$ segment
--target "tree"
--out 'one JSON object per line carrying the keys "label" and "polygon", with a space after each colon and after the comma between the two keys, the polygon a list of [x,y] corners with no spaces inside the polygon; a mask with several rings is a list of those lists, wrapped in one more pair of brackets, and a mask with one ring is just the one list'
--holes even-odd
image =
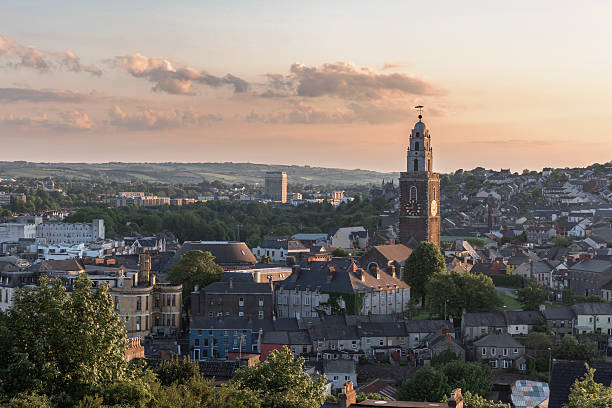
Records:
{"label": "tree", "polygon": [[154,371],[162,385],[167,386],[176,383],[183,384],[200,375],[198,361],[193,361],[188,357],[182,361],[177,358],[167,361],[163,361]]}
{"label": "tree", "polygon": [[445,350],[434,356],[433,357],[431,361],[431,366],[436,367],[442,366],[452,361],[460,361],[460,357],[455,353],[450,350]]}
{"label": "tree", "polygon": [[[510,408],[510,404],[505,404],[501,402],[497,401],[497,402],[485,399],[485,398],[479,395],[468,392],[462,392],[464,408]],[[442,402],[447,402],[449,398],[446,395]]]}
{"label": "tree", "polygon": [[579,379],[576,380],[570,389],[569,400],[568,404],[564,404],[564,408],[581,408],[585,407],[594,408],[607,408],[612,406],[612,387],[604,385],[595,381],[594,379],[595,369],[589,367],[589,365],[585,363],[586,371],[585,375]]}
{"label": "tree", "polygon": [[302,357],[296,358],[287,346],[273,352],[269,355],[267,360],[252,367],[243,367],[238,370],[232,380],[232,385],[241,390],[250,390],[259,396],[262,408],[319,408],[325,400],[324,389],[327,380],[323,375],[314,380],[302,370],[305,361]]}
{"label": "tree", "polygon": [[406,261],[404,267],[404,279],[411,287],[411,291],[414,297],[421,297],[423,305],[425,301],[425,286],[432,276],[438,273],[442,273],[446,271],[446,266],[444,257],[437,246],[433,243],[424,241],[419,244]]}
{"label": "tree", "polygon": [[[92,282],[83,273],[75,280],[72,294],[68,294],[59,280],[51,281],[45,277],[41,278],[37,289],[23,289],[17,291],[12,309],[0,316],[0,345],[3,351],[0,355],[0,393],[10,397],[23,393],[38,393],[72,404],[88,394],[94,394],[114,385],[138,383],[142,377],[142,370],[128,366],[124,358],[126,332],[123,321],[114,311],[112,299],[104,285],[92,291]],[[149,389],[144,385],[144,401],[148,398]]]}
{"label": "tree", "polygon": [[194,290],[195,286],[202,288],[216,281],[220,280],[223,270],[219,265],[214,262],[214,256],[208,251],[204,252],[200,250],[193,250],[185,253],[168,274],[168,279],[175,283],[181,283],[183,286],[183,299],[184,309],[187,313],[190,309],[190,295]]}
{"label": "tree", "polygon": [[451,361],[440,368],[446,377],[451,390],[460,388],[465,392],[470,392],[479,395],[485,395],[491,390],[491,370],[489,366],[482,363],[478,363],[474,362],[466,363],[462,361]]}
{"label": "tree", "polygon": [[548,348],[552,348],[553,344],[553,337],[545,333],[539,332],[533,332],[529,333],[525,341],[525,347],[535,350],[547,350]]}
{"label": "tree", "polygon": [[538,310],[540,305],[544,303],[547,299],[547,295],[546,291],[542,287],[542,285],[538,283],[534,279],[529,280],[527,286],[523,288],[517,290],[517,300],[523,304],[524,310]]}
{"label": "tree", "polygon": [[594,341],[584,340],[581,345],[576,338],[571,335],[566,334],[562,339],[559,345],[553,349],[553,357],[558,359],[571,360],[600,361],[603,359],[599,354],[597,349],[597,345]]}
{"label": "tree", "polygon": [[445,395],[450,393],[450,388],[447,381],[447,377],[439,370],[433,367],[425,367],[418,370],[415,374],[413,378],[403,381],[400,385],[398,399],[405,401],[419,401],[438,402],[442,400]]}
{"label": "tree", "polygon": [[349,256],[349,252],[344,249],[340,248],[335,248],[332,252],[332,256],[337,257],[345,257]]}
{"label": "tree", "polygon": [[446,314],[455,318],[460,318],[464,309],[468,312],[485,312],[494,311],[502,304],[491,278],[485,275],[466,272],[451,271],[450,273],[439,273],[433,276],[426,285],[426,289],[427,305],[432,312],[442,316],[446,305]]}
{"label": "tree", "polygon": [[555,246],[562,247],[568,247],[570,244],[570,242],[568,238],[564,236],[560,235],[558,235],[553,238],[553,243]]}

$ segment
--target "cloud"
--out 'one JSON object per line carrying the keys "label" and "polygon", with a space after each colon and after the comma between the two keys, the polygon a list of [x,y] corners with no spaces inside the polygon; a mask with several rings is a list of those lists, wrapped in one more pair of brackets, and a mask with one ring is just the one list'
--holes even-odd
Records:
{"label": "cloud", "polygon": [[399,68],[403,67],[407,64],[404,63],[394,62],[387,62],[382,65],[381,70],[387,70]]}
{"label": "cloud", "polygon": [[44,74],[53,70],[59,70],[63,69],[74,72],[87,72],[93,75],[99,76],[103,73],[99,68],[93,65],[82,65],[79,57],[69,50],[62,52],[46,52],[32,46],[24,46],[18,43],[12,38],[5,36],[0,36],[0,57],[8,59],[8,66],[16,69],[24,67],[33,69]]}
{"label": "cloud", "polygon": [[267,74],[268,89],[260,95],[264,97],[279,96],[291,96],[316,97],[329,96],[349,100],[371,100],[394,96],[417,95],[421,96],[432,95],[438,95],[443,92],[424,80],[400,73],[380,74],[369,68],[365,67],[359,68],[349,63],[343,62],[336,62],[310,67],[296,63],[291,66],[289,75]]}
{"label": "cloud", "polygon": [[83,93],[75,91],[67,90],[39,89],[40,90],[25,88],[0,88],[0,102],[8,103],[23,102],[63,102],[72,103],[95,102],[100,100],[103,98],[103,94],[98,91],[93,91],[89,93]]}
{"label": "cloud", "polygon": [[129,55],[116,57],[114,62],[133,76],[139,78],[145,78],[154,84],[153,91],[160,92],[165,92],[170,94],[189,95],[195,94],[192,84],[196,83],[203,84],[214,88],[218,88],[224,86],[233,86],[235,93],[245,93],[249,88],[249,82],[230,74],[220,77],[208,74],[204,71],[198,71],[177,61],[172,62],[165,59],[147,57],[138,53]]}
{"label": "cloud", "polygon": [[118,106],[114,106],[109,112],[109,119],[106,123],[111,126],[120,127],[132,130],[159,130],[173,128],[197,126],[201,126],[208,123],[222,121],[221,115],[207,114],[201,114],[192,109],[179,110],[177,109],[169,109],[165,110],[157,109],[145,109],[136,113],[129,113],[125,112]]}
{"label": "cloud", "polygon": [[50,118],[47,113],[25,116],[18,116],[10,114],[0,118],[0,125],[15,126],[25,130],[30,130],[35,128],[50,129],[56,131],[86,131],[93,128],[93,122],[85,112],[75,111],[60,112],[56,118]]}

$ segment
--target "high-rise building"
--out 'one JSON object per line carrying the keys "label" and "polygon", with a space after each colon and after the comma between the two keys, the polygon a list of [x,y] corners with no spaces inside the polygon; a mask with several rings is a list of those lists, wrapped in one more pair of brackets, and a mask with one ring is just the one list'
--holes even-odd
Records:
{"label": "high-rise building", "polygon": [[275,201],[279,201],[283,203],[287,202],[287,176],[286,172],[266,172],[265,177],[265,197],[271,200]]}
{"label": "high-rise building", "polygon": [[[420,241],[428,241],[440,245],[440,223],[439,207],[440,183],[439,174],[432,171],[433,152],[431,145],[431,135],[422,120],[422,112],[420,112],[418,121],[412,130],[407,155],[407,170],[400,173],[400,191],[401,195],[400,222],[400,242],[414,248]],[[416,108],[422,109],[422,105]]]}

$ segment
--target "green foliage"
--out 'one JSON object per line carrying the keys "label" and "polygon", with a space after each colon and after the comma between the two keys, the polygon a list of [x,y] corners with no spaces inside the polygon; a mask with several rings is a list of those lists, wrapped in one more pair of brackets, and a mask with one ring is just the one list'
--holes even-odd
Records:
{"label": "green foliage", "polygon": [[553,243],[555,246],[567,248],[571,243],[567,237],[560,235],[558,235],[553,238]]}
{"label": "green foliage", "polygon": [[87,394],[116,383],[129,382],[137,378],[136,372],[124,362],[125,330],[123,322],[114,311],[111,298],[104,287],[92,290],[92,283],[84,274],[75,279],[73,292],[69,296],[59,281],[52,282],[44,277],[40,279],[38,290],[29,289],[19,290],[16,295],[14,306],[0,321],[0,343],[4,352],[0,354],[0,375],[1,393],[10,396],[25,392],[35,392],[53,397],[64,393],[69,400],[77,401]]}
{"label": "green foliage", "polygon": [[535,350],[546,350],[553,347],[553,337],[545,333],[539,332],[530,332],[524,342],[525,347]]}
{"label": "green foliage", "polygon": [[442,371],[433,367],[425,367],[418,370],[415,374],[413,378],[403,381],[399,387],[399,395],[397,399],[407,401],[420,401],[439,402],[447,394],[449,394],[449,386],[447,382],[447,378]]}
{"label": "green foliage", "polygon": [[581,343],[574,337],[572,335],[566,334],[562,339],[559,345],[553,349],[553,357],[557,359],[568,360],[602,361],[603,358],[599,355],[597,348],[597,344],[594,342],[586,339]]}
{"label": "green foliage", "polygon": [[267,360],[252,367],[242,367],[235,374],[232,384],[239,389],[252,391],[259,396],[262,408],[317,408],[321,406],[324,400],[324,390],[326,379],[323,375],[314,381],[302,371],[305,360],[301,357],[295,358],[287,346],[281,349],[273,351],[269,356]]}
{"label": "green foliage", "polygon": [[404,279],[411,287],[411,291],[412,297],[421,297],[424,303],[426,291],[425,289],[427,283],[434,275],[442,273],[446,271],[446,266],[444,257],[437,246],[433,243],[422,241],[406,260],[404,267]]}
{"label": "green foliage", "polygon": [[349,256],[349,252],[342,248],[335,248],[332,252],[332,256],[337,257],[345,257]]}
{"label": "green foliage", "polygon": [[[328,293],[329,297],[326,302],[321,302],[317,308],[315,308],[319,314],[326,313],[325,309],[329,307],[329,312],[333,315],[344,315],[346,313],[353,315],[360,314],[361,310],[362,310],[365,294],[361,293],[352,294],[338,293]],[[344,308],[342,305],[343,302]]]}
{"label": "green foliage", "polygon": [[183,292],[182,294],[184,309],[187,314],[190,309],[190,295],[194,290],[195,286],[202,288],[216,281],[220,280],[223,270],[219,265],[214,262],[214,256],[209,252],[204,252],[200,250],[194,250],[185,253],[168,274],[168,278],[171,282],[183,284]]}
{"label": "green foliage", "polygon": [[456,354],[450,350],[446,350],[434,356],[433,357],[431,361],[431,365],[435,367],[443,366],[444,365],[452,361],[460,361],[460,357]]}
{"label": "green foliage", "polygon": [[[510,404],[505,404],[499,401],[495,402],[496,401],[487,400],[483,397],[479,395],[468,392],[462,392],[463,402],[464,403],[463,407],[466,408],[511,408]],[[446,395],[442,402],[448,402],[449,398]]]}
{"label": "green foliage", "polygon": [[547,295],[546,291],[542,287],[542,285],[538,283],[534,280],[529,280],[527,285],[523,288],[517,290],[517,300],[524,305],[524,310],[539,310],[539,306],[544,303],[547,299]]}
{"label": "green foliage", "polygon": [[523,285],[523,280],[522,276],[518,275],[509,275],[505,274],[505,275],[496,274],[491,276],[493,282],[496,287],[513,288],[519,288]]}
{"label": "green foliage", "polygon": [[174,383],[184,384],[193,378],[197,377],[200,375],[198,362],[192,360],[188,357],[181,361],[176,357],[168,361],[163,361],[154,371],[160,381],[161,385],[166,386],[170,385]]}
{"label": "green foliage", "polygon": [[50,408],[52,407],[50,399],[46,395],[34,394],[20,394],[10,399],[7,404],[2,405],[8,408]]}
{"label": "green foliage", "polygon": [[311,203],[299,206],[275,207],[258,202],[218,201],[201,202],[185,206],[138,207],[132,206],[117,208],[81,208],[64,221],[69,222],[88,222],[95,218],[105,219],[106,233],[108,237],[125,236],[134,233],[158,233],[162,231],[171,231],[180,241],[191,240],[235,240],[238,224],[240,224],[240,238],[246,241],[250,247],[256,247],[266,235],[327,232],[330,228],[362,225],[369,230],[374,230],[378,224],[379,214],[391,205],[381,198],[372,200],[358,200],[335,207],[327,203]]}
{"label": "green foliage", "polygon": [[586,407],[593,408],[607,408],[612,406],[612,387],[604,385],[595,381],[594,379],[595,369],[589,367],[588,364],[585,364],[587,371],[584,376],[576,380],[570,389],[569,402],[563,406],[566,408],[582,408]]}
{"label": "green foliage", "polygon": [[356,402],[359,403],[366,400],[372,400],[387,401],[390,399],[386,397],[385,397],[378,393],[368,393],[358,392],[356,396]]}
{"label": "green foliage", "polygon": [[460,318],[464,309],[468,312],[482,312],[495,311],[501,304],[500,300],[492,280],[486,275],[452,271],[449,273],[439,273],[433,276],[426,285],[427,303],[429,309],[433,313],[443,317],[445,301],[446,305],[447,314],[455,318]]}
{"label": "green foliage", "polygon": [[399,400],[424,401],[435,402],[440,401],[454,389],[461,388],[463,393],[468,392],[474,394],[485,395],[491,390],[491,369],[485,364],[472,362],[468,363],[458,360],[453,360],[443,365],[426,367],[419,369],[415,374],[413,378],[404,381],[399,388]]}

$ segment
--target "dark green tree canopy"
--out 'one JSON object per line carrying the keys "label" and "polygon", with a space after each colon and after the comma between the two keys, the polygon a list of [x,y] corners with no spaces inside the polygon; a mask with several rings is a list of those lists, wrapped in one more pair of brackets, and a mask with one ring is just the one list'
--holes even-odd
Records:
{"label": "dark green tree canopy", "polygon": [[523,304],[524,310],[538,310],[540,305],[542,305],[547,299],[547,295],[546,291],[541,287],[543,286],[532,279],[530,279],[525,287],[517,290],[517,300]]}
{"label": "dark green tree canopy", "polygon": [[439,248],[433,243],[422,241],[406,260],[404,267],[404,279],[411,287],[412,297],[421,297],[424,301],[426,283],[436,274],[446,272],[446,267],[445,260]]}

